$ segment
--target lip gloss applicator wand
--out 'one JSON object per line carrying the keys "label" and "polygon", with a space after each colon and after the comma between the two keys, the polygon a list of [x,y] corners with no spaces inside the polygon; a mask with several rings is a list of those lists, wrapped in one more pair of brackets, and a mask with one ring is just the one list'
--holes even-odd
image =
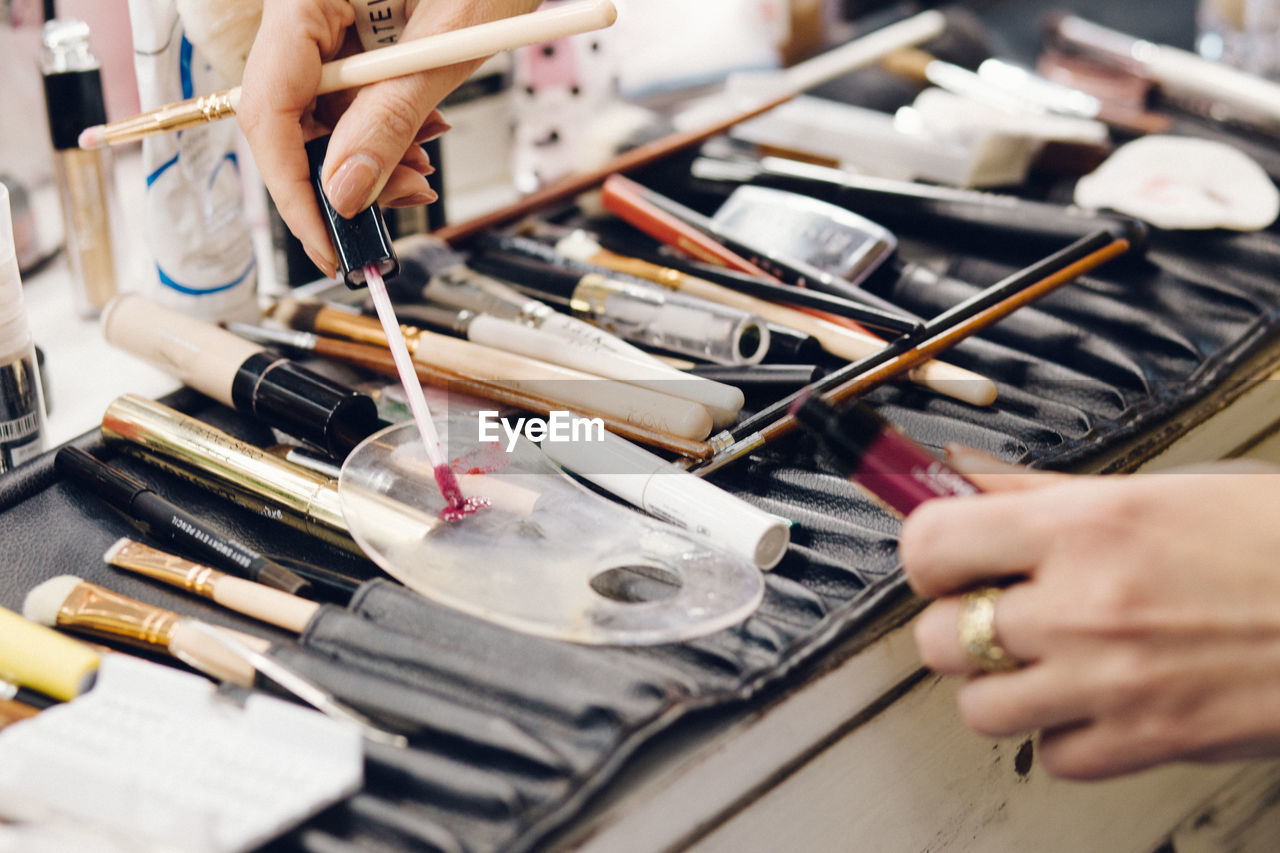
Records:
{"label": "lip gloss applicator wand", "polygon": [[440,515],[447,521],[455,521],[488,505],[488,501],[482,498],[464,496],[459,483],[441,448],[438,434],[383,279],[398,274],[399,265],[386,224],[376,203],[350,219],[340,216],[324,194],[320,173],[329,139],[327,135],[311,140],[306,146],[314,192],[336,252],[343,280],[352,290],[367,285],[386,338],[436,481],[447,506]]}

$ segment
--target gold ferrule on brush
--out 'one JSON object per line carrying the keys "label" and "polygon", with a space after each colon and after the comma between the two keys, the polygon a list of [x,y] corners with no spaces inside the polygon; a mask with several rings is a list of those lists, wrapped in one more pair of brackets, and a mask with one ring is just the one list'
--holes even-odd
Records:
{"label": "gold ferrule on brush", "polygon": [[138,542],[128,541],[110,554],[110,562],[115,565],[173,586],[181,588],[205,598],[212,598],[217,581],[226,576],[223,572],[159,550]]}
{"label": "gold ferrule on brush", "polygon": [[607,250],[601,250],[590,257],[591,262],[611,270],[655,282],[673,290],[678,290],[684,282],[685,275],[677,270],[651,263],[642,259],[626,257]]}
{"label": "gold ferrule on brush", "polygon": [[201,96],[166,106],[126,119],[103,126],[102,139],[104,143],[112,145],[137,140],[149,135],[165,132],[171,132],[218,120],[235,114],[239,98],[239,87]]}
{"label": "gold ferrule on brush", "polygon": [[604,311],[608,297],[614,294],[615,290],[610,285],[608,279],[596,273],[590,273],[582,277],[574,290],[570,302],[570,307],[575,312],[593,316]]}
{"label": "gold ferrule on brush", "polygon": [[56,625],[108,638],[119,638],[143,645],[167,650],[179,621],[177,614],[118,594],[100,586],[87,582],[80,582],[68,596],[58,611]]}

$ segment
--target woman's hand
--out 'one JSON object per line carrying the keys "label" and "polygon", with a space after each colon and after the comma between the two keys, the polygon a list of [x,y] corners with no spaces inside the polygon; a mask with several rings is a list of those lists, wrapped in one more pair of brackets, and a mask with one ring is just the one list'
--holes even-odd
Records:
{"label": "woman's hand", "polygon": [[[311,188],[304,142],[333,128],[321,176],[327,197],[340,215],[351,217],[377,200],[392,208],[430,203],[437,197],[425,177],[434,170],[420,145],[449,129],[435,106],[481,64],[480,60],[415,74],[315,99],[323,62],[358,49],[352,6],[345,0],[265,0],[259,31],[248,57],[237,116],[266,185],[282,217],[320,269],[332,276],[337,262]],[[411,10],[401,41],[533,11],[540,0],[410,0]]]}
{"label": "woman's hand", "polygon": [[[964,721],[980,733],[1000,737],[1041,730],[1040,758],[1050,774],[1081,779],[1108,777],[1172,760],[1220,760],[1280,754],[1280,470],[1256,463],[1228,463],[1161,474],[1091,477],[1023,473],[978,474],[968,453],[956,453],[955,461],[987,494],[926,502],[905,522],[899,551],[911,586],[921,595],[939,598],[921,616],[915,633],[923,662],[940,673],[972,675],[958,695]],[[958,642],[959,593],[985,584],[1007,585],[995,604],[997,642],[1025,665],[1011,673],[979,673]]]}

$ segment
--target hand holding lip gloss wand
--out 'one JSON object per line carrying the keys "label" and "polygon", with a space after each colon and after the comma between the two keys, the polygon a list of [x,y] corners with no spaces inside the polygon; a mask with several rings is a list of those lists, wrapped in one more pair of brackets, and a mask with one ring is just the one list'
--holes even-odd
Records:
{"label": "hand holding lip gloss wand", "polygon": [[384,276],[394,276],[400,269],[381,210],[374,204],[350,219],[340,216],[325,195],[320,174],[329,138],[323,135],[306,144],[314,191],[339,261],[340,272],[347,286],[353,289],[367,285],[403,386],[437,484],[446,503],[442,516],[446,521],[455,521],[489,504],[484,499],[464,496],[456,476],[451,469],[440,446],[439,438],[385,285]]}

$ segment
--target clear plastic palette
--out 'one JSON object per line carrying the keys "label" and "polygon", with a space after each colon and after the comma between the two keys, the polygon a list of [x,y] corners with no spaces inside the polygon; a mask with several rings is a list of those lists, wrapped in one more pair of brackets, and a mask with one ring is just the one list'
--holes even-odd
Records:
{"label": "clear plastic palette", "polygon": [[538,446],[521,437],[510,454],[503,445],[478,441],[477,415],[473,412],[436,420],[442,443],[467,495],[488,498],[493,505],[454,523],[439,520],[444,506],[418,433],[410,422],[390,427],[365,440],[345,461],[339,482],[343,511],[354,539],[386,573],[430,599],[515,630],[563,640],[596,644],[650,644],[683,641],[737,624],[756,611],[765,588],[760,572],[747,561],[679,529],[635,512],[585,489],[549,461]]}

